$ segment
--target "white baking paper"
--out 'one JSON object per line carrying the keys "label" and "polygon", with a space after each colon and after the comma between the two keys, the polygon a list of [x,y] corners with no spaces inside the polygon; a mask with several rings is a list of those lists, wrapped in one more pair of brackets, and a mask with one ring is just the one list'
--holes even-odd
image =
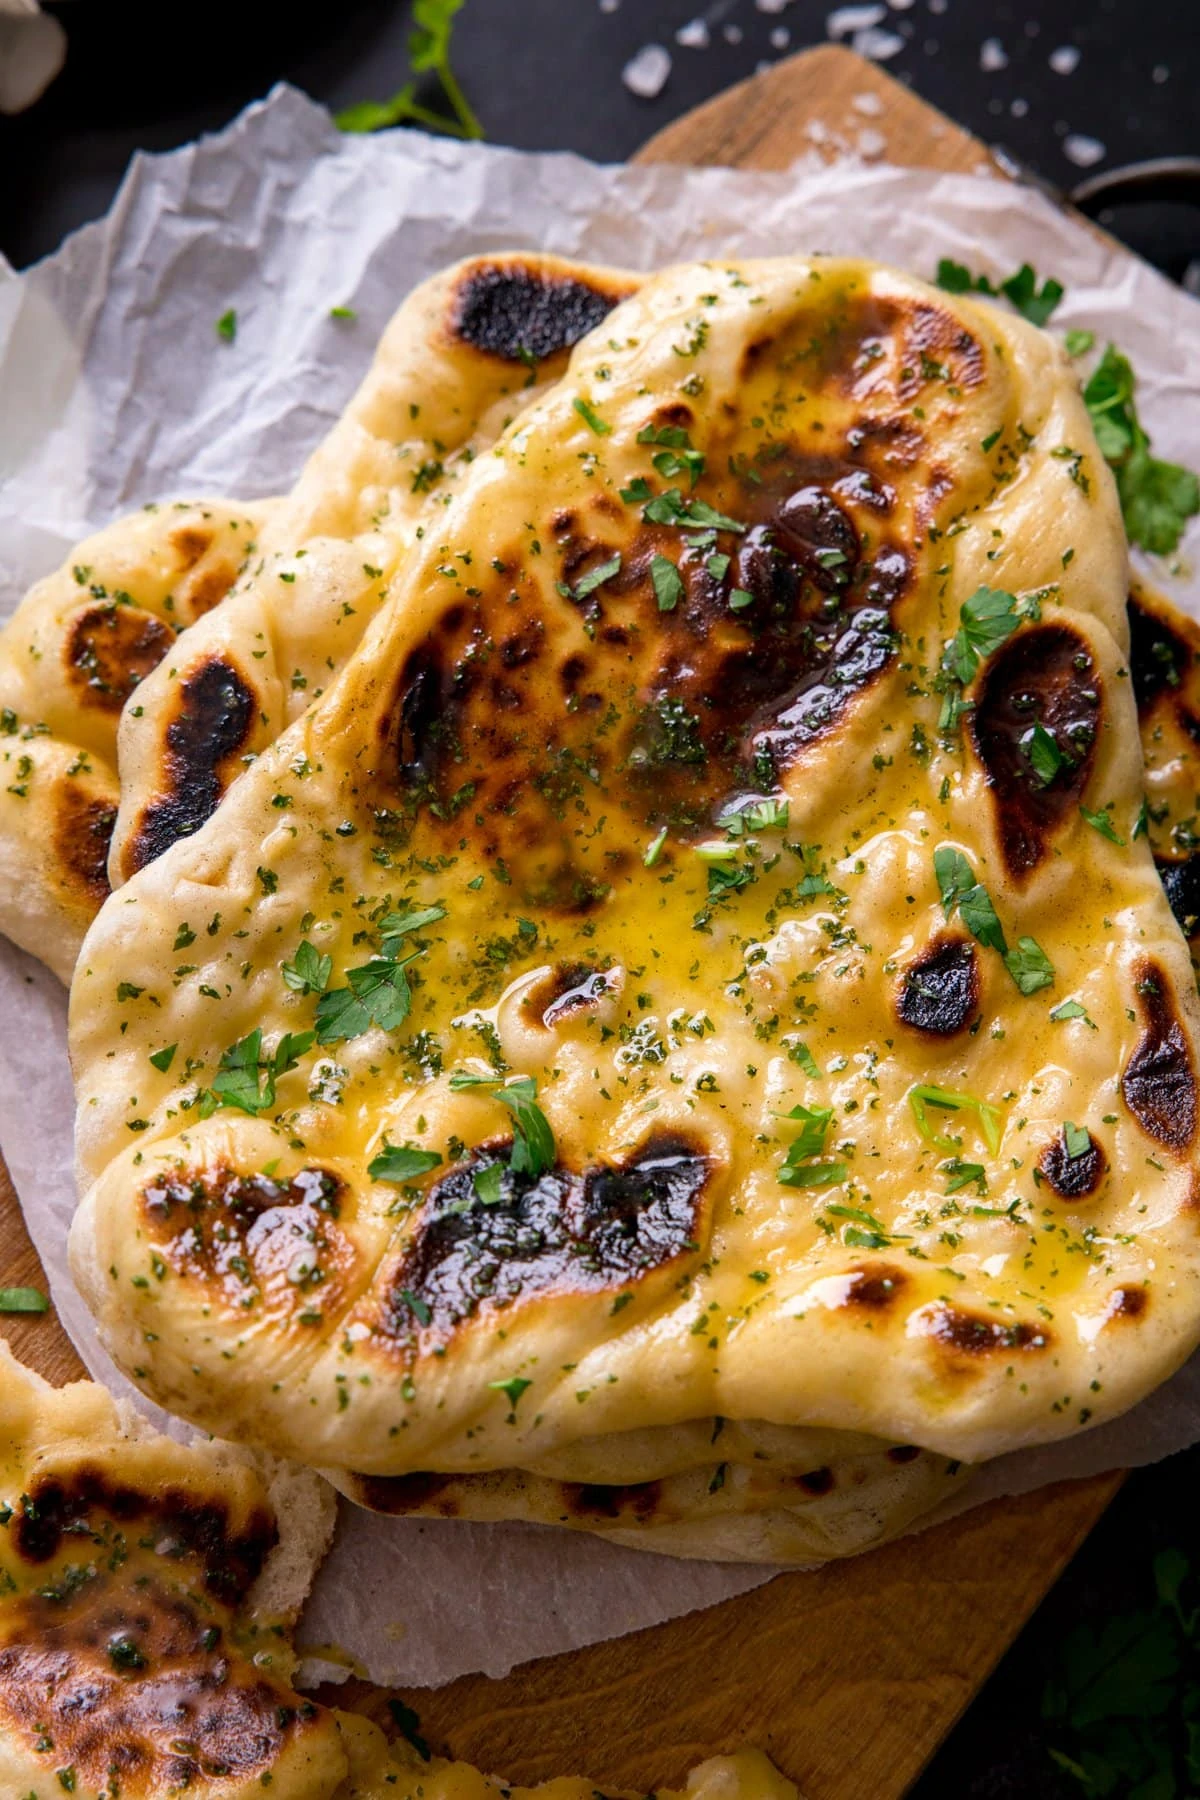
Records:
{"label": "white baking paper", "polygon": [[[524,246],[646,269],[677,258],[822,250],[877,256],[929,276],[947,254],[998,279],[1026,259],[1068,287],[1054,324],[1088,326],[1130,353],[1140,378],[1139,403],[1158,452],[1200,466],[1200,307],[1164,280],[1031,192],[1000,180],[844,164],[775,176],[660,168],[600,168],[568,155],[536,156],[401,133],[343,139],[322,110],[297,92],[281,88],[218,136],[162,157],[136,159],[108,218],[75,234],[55,256],[19,277],[0,263],[0,615],[86,533],[141,502],[210,493],[250,498],[285,489],[357,384],[389,315],[409,288],[447,262],[467,254]],[[609,1548],[596,1540],[536,1527],[383,1520],[348,1509],[303,1624],[307,1643],[338,1646],[381,1682],[433,1685],[474,1669],[500,1675],[518,1662],[637,1629],[744,1591],[770,1572],[692,1564]],[[70,1149],[72,1109],[62,990],[32,961],[0,944],[0,1139],[65,1325],[95,1374],[121,1387],[68,1280],[64,1246],[74,1202]],[[1124,1420],[1045,1451],[999,1460],[978,1480],[978,1498],[1164,1456],[1200,1437],[1200,1359]],[[1200,581],[1165,581],[1200,617]],[[214,322],[232,306],[238,317],[235,343],[219,340]],[[355,323],[330,319],[332,306],[353,306]]]}

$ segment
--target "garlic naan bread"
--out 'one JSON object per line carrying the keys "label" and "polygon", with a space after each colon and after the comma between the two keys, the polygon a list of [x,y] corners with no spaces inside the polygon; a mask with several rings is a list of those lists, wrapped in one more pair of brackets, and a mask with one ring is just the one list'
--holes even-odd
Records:
{"label": "garlic naan bread", "polygon": [[118,800],[117,729],[122,707],[185,629],[222,601],[255,547],[270,505],[210,501],[149,507],[82,542],[61,569],[35,585],[0,634],[0,931],[47,964],[67,983],[84,933],[109,890],[106,867]]}
{"label": "garlic naan bread", "polygon": [[[394,1743],[367,1717],[329,1710],[295,1692],[292,1628],[333,1529],[329,1491],[308,1473],[260,1464],[225,1444],[179,1444],[154,1432],[98,1385],[83,1381],[56,1391],[16,1361],[0,1339],[0,1794],[7,1800],[49,1800],[65,1791],[82,1800],[161,1800],[185,1792],[195,1800],[249,1800],[269,1787],[288,1800],[590,1800],[606,1800],[589,1780],[565,1777],[531,1789],[513,1788],[466,1765],[434,1757],[415,1730]],[[748,1750],[699,1765],[678,1800],[797,1800],[796,1790],[760,1752]]]}
{"label": "garlic naan bread", "polygon": [[1140,580],[1135,583],[1129,598],[1130,670],[1136,697],[1145,768],[1145,808],[1134,828],[1148,835],[1163,885],[1177,920],[1192,947],[1194,961],[1200,960],[1200,637],[1200,626]]}
{"label": "garlic naan bread", "polygon": [[83,1201],[73,1237],[74,1268],[110,1350],[151,1395],[185,1417],[318,1465],[374,1506],[560,1518],[692,1554],[765,1554],[759,1513],[790,1515],[818,1433],[824,1466],[921,1470],[930,1505],[961,1463],[1058,1437],[1115,1415],[1166,1377],[1200,1336],[1194,1049],[1200,1002],[1138,818],[1143,774],[1128,656],[1126,549],[1115,494],[1064,355],[1024,321],[863,263],[790,260],[677,268],[653,279],[575,350],[569,372],[477,461],[430,536],[387,575],[392,598],[328,693],[239,780],[215,820],[142,872],[106,906],[82,953],[71,1008]]}
{"label": "garlic naan bread", "polygon": [[108,868],[114,888],[209,816],[241,769],[321,694],[356,646],[408,557],[448,503],[453,486],[512,418],[563,372],[568,350],[631,290],[637,278],[544,255],[512,254],[465,261],[423,283],[403,303],[381,340],[370,370],[340,421],[310,459],[293,494],[276,508],[262,537],[262,556],[226,603],[145,683],[137,709],[127,709],[120,732],[121,800]]}

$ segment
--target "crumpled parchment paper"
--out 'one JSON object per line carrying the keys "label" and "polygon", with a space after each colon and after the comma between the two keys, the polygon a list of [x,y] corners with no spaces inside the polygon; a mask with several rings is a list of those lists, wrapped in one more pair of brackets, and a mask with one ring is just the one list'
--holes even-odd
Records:
{"label": "crumpled parchment paper", "polygon": [[[1000,180],[850,164],[771,175],[661,168],[601,168],[569,155],[533,155],[400,133],[344,139],[319,106],[284,87],[217,136],[162,157],[136,158],[108,218],[73,235],[56,255],[19,277],[0,261],[0,617],[85,534],[144,501],[215,493],[248,498],[284,490],[350,395],[390,314],[410,287],[455,257],[526,246],[646,269],[679,258],[821,250],[876,256],[930,276],[943,255],[1000,278],[1026,259],[1068,287],[1054,326],[1088,326],[1129,353],[1140,378],[1139,401],[1158,453],[1200,466],[1200,307],[1149,269],[1028,191]],[[303,1623],[306,1643],[340,1647],[381,1682],[434,1685],[474,1669],[500,1675],[519,1662],[644,1627],[749,1589],[771,1572],[689,1563],[624,1551],[548,1528],[379,1519],[348,1509]],[[65,994],[33,961],[0,944],[0,1140],[64,1323],[94,1374],[121,1389],[66,1274],[65,1239],[75,1200],[71,1166],[72,1094],[65,1047]],[[999,1459],[977,1480],[974,1499],[1160,1458],[1200,1438],[1200,1357],[1123,1420],[1042,1451]],[[1200,617],[1200,578],[1163,582]],[[238,315],[236,342],[219,340],[214,322],[232,306]],[[349,305],[357,321],[332,321],[330,308]],[[1189,567],[1200,535],[1194,527],[1182,562]]]}

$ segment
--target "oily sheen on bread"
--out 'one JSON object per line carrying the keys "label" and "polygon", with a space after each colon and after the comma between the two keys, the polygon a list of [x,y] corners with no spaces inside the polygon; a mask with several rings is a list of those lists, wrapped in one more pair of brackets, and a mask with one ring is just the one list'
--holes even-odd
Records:
{"label": "oily sheen on bread", "polygon": [[380,342],[370,370],[346,411],[303,470],[294,493],[276,508],[262,539],[263,555],[230,598],[145,684],[137,709],[125,712],[120,733],[121,798],[108,869],[114,886],[204,822],[247,760],[258,754],[322,692],[359,642],[407,557],[444,509],[457,482],[509,421],[564,370],[566,353],[635,283],[624,273],[525,253],[467,260],[424,282],[402,304]]}
{"label": "oily sheen on bread", "polygon": [[[248,1800],[268,1789],[294,1800],[556,1800],[595,1800],[594,1783],[565,1777],[532,1790],[515,1788],[432,1754],[415,1729],[394,1743],[368,1718],[319,1706],[295,1691],[292,1627],[333,1528],[330,1494],[317,1479],[215,1443],[180,1444],[155,1433],[98,1385],[82,1381],[56,1391],[18,1362],[0,1339],[0,1793],[10,1800],[47,1800],[66,1791],[81,1800],[162,1800],[185,1793],[195,1800]],[[687,1779],[686,1800],[797,1800],[795,1789],[760,1752],[749,1750],[701,1764]]]}
{"label": "oily sheen on bread", "polygon": [[[630,1496],[579,1496],[583,1512],[652,1546],[660,1501],[696,1542],[723,1503],[718,1448],[705,1494],[678,1495],[678,1434],[737,1424],[851,1434],[847,1448],[970,1462],[1110,1418],[1162,1380],[1195,1345],[1200,1318],[1194,1178],[1196,993],[1187,953],[1136,822],[1143,774],[1128,666],[1126,551],[1115,496],[1065,357],[1025,322],[866,264],[792,259],[666,270],[576,348],[568,373],[477,461],[431,537],[388,578],[392,596],[335,685],[238,783],[217,818],[115,895],[84,946],[72,1007],[83,1198],[73,1263],[108,1346],[153,1396],[186,1416],[311,1461],[375,1504],[458,1505],[467,1490],[547,1518],[545,1480],[591,1485],[570,1459],[620,1470],[622,1442],[652,1443]],[[762,1486],[738,1472],[745,1508],[720,1517],[721,1555],[741,1520],[753,1555]]]}
{"label": "oily sheen on bread", "polygon": [[221,602],[256,545],[269,505],[208,501],[148,507],[81,543],[61,568],[35,585],[0,634],[0,932],[47,963],[66,983],[84,933],[109,890],[106,867],[118,801],[117,728],[122,708],[152,668],[177,644],[177,634]]}

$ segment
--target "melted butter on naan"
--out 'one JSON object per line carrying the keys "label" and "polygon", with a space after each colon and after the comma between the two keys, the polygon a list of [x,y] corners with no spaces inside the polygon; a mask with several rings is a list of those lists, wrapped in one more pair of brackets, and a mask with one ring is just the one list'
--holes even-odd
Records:
{"label": "melted butter on naan", "polygon": [[[332,691],[239,781],[215,822],[140,875],[106,910],[86,945],[72,1004],[84,1202],[74,1234],[74,1265],[108,1344],[151,1394],[187,1416],[367,1480],[532,1471],[580,1441],[659,1431],[717,1418],[842,1431],[967,1461],[1063,1435],[1121,1411],[1175,1368],[1198,1338],[1194,982],[1146,843],[1132,837],[1142,771],[1126,652],[1126,554],[1115,497],[1065,358],[1025,323],[865,264],[783,262],[666,271],[577,349],[569,375],[481,457],[423,553],[389,575],[394,595]],[[318,1002],[282,975],[305,939],[332,961],[331,989],[395,983],[388,956],[416,951],[406,1019],[302,1054],[259,1117],[196,1111],[224,1053],[250,1033],[312,1030]],[[1022,598],[1025,622],[978,670],[960,742],[940,741],[937,670],[964,603],[982,584]],[[1053,984],[1030,993],[943,902],[932,859],[958,848],[1023,958],[1047,957]],[[532,1077],[556,1143],[556,1164],[536,1179],[508,1171],[513,1120],[491,1088],[450,1081],[500,1071]],[[391,1185],[367,1172],[389,1142],[437,1154],[436,1167]],[[797,1105],[817,1115],[815,1150],[781,1183]],[[930,1082],[975,1104],[917,1119],[910,1092]],[[1052,779],[1034,778],[1026,743],[1035,722],[1057,747]],[[389,913],[441,911],[388,946]]]}

